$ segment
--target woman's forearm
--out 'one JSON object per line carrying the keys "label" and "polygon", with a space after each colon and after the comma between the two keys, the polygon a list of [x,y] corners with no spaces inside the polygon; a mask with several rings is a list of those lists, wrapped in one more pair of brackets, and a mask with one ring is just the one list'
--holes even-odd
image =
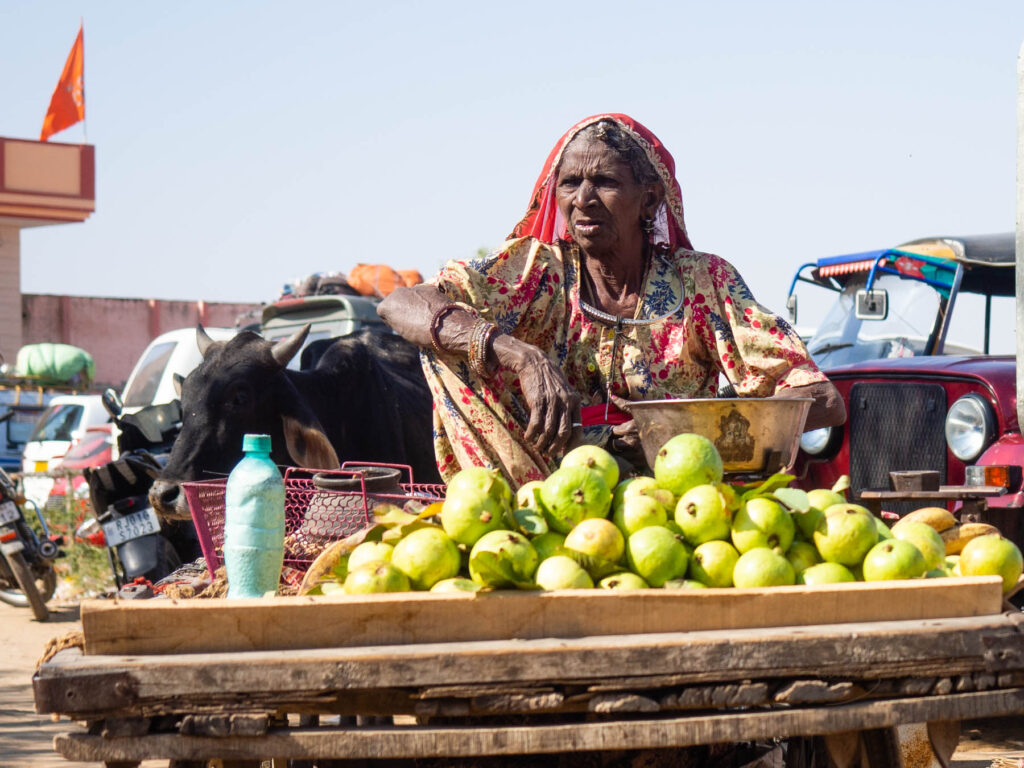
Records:
{"label": "woman's forearm", "polygon": [[[386,324],[405,339],[421,347],[432,348],[431,325],[437,311],[452,302],[432,285],[423,284],[418,286],[397,288],[378,305],[377,312]],[[470,334],[478,319],[465,310],[457,309],[446,314],[438,325],[438,340],[444,350],[457,354],[468,354]]]}

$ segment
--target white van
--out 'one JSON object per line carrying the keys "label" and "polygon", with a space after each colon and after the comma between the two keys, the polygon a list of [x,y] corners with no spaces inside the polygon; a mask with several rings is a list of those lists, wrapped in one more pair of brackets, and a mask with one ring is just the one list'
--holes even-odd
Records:
{"label": "white van", "polygon": [[[53,397],[37,421],[24,446],[22,454],[22,472],[27,473],[44,472],[55,469],[70,447],[82,437],[88,429],[107,423],[110,419],[99,395],[58,395]],[[53,478],[26,476],[22,482],[26,498],[43,507],[53,484]]]}
{"label": "white van", "polygon": [[[202,362],[196,339],[196,329],[192,327],[169,331],[155,338],[144,351],[127,380],[122,396],[123,405],[126,412],[134,412],[148,405],[167,403],[179,398],[173,380],[175,374],[185,377]],[[238,330],[229,328],[205,328],[207,334],[215,341],[227,340],[235,336]]]}

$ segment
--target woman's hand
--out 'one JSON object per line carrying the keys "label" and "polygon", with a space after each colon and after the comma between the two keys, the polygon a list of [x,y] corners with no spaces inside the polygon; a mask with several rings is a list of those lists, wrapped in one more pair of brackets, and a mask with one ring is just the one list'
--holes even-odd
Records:
{"label": "woman's hand", "polygon": [[[625,460],[637,470],[641,471],[647,468],[647,462],[640,439],[639,432],[635,420],[630,420],[612,427],[612,435],[608,443],[608,449],[612,454]],[[612,403],[621,410],[628,412],[629,401],[611,394]]]}
{"label": "woman's hand", "polygon": [[506,335],[501,335],[495,338],[493,350],[502,365],[517,372],[530,417],[524,436],[538,452],[548,456],[562,454],[573,434],[572,422],[578,421],[581,397],[568,383],[562,373],[543,352],[537,348]]}

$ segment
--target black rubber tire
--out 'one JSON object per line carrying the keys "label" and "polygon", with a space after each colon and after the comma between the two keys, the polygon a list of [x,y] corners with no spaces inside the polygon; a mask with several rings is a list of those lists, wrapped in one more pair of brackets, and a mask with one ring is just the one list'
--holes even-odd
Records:
{"label": "black rubber tire", "polygon": [[36,580],[29,565],[20,551],[6,555],[8,563],[23,594],[37,621],[46,621],[49,617],[49,612],[44,597],[40,593],[36,585]]}

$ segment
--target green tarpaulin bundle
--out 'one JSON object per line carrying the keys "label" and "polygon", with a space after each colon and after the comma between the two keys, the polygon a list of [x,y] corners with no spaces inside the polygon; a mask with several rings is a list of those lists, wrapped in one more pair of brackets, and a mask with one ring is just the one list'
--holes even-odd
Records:
{"label": "green tarpaulin bundle", "polygon": [[38,343],[23,346],[18,352],[15,368],[15,375],[33,379],[45,384],[63,384],[84,387],[91,383],[95,374],[95,366],[92,356],[83,349],[70,345],[55,343]]}

